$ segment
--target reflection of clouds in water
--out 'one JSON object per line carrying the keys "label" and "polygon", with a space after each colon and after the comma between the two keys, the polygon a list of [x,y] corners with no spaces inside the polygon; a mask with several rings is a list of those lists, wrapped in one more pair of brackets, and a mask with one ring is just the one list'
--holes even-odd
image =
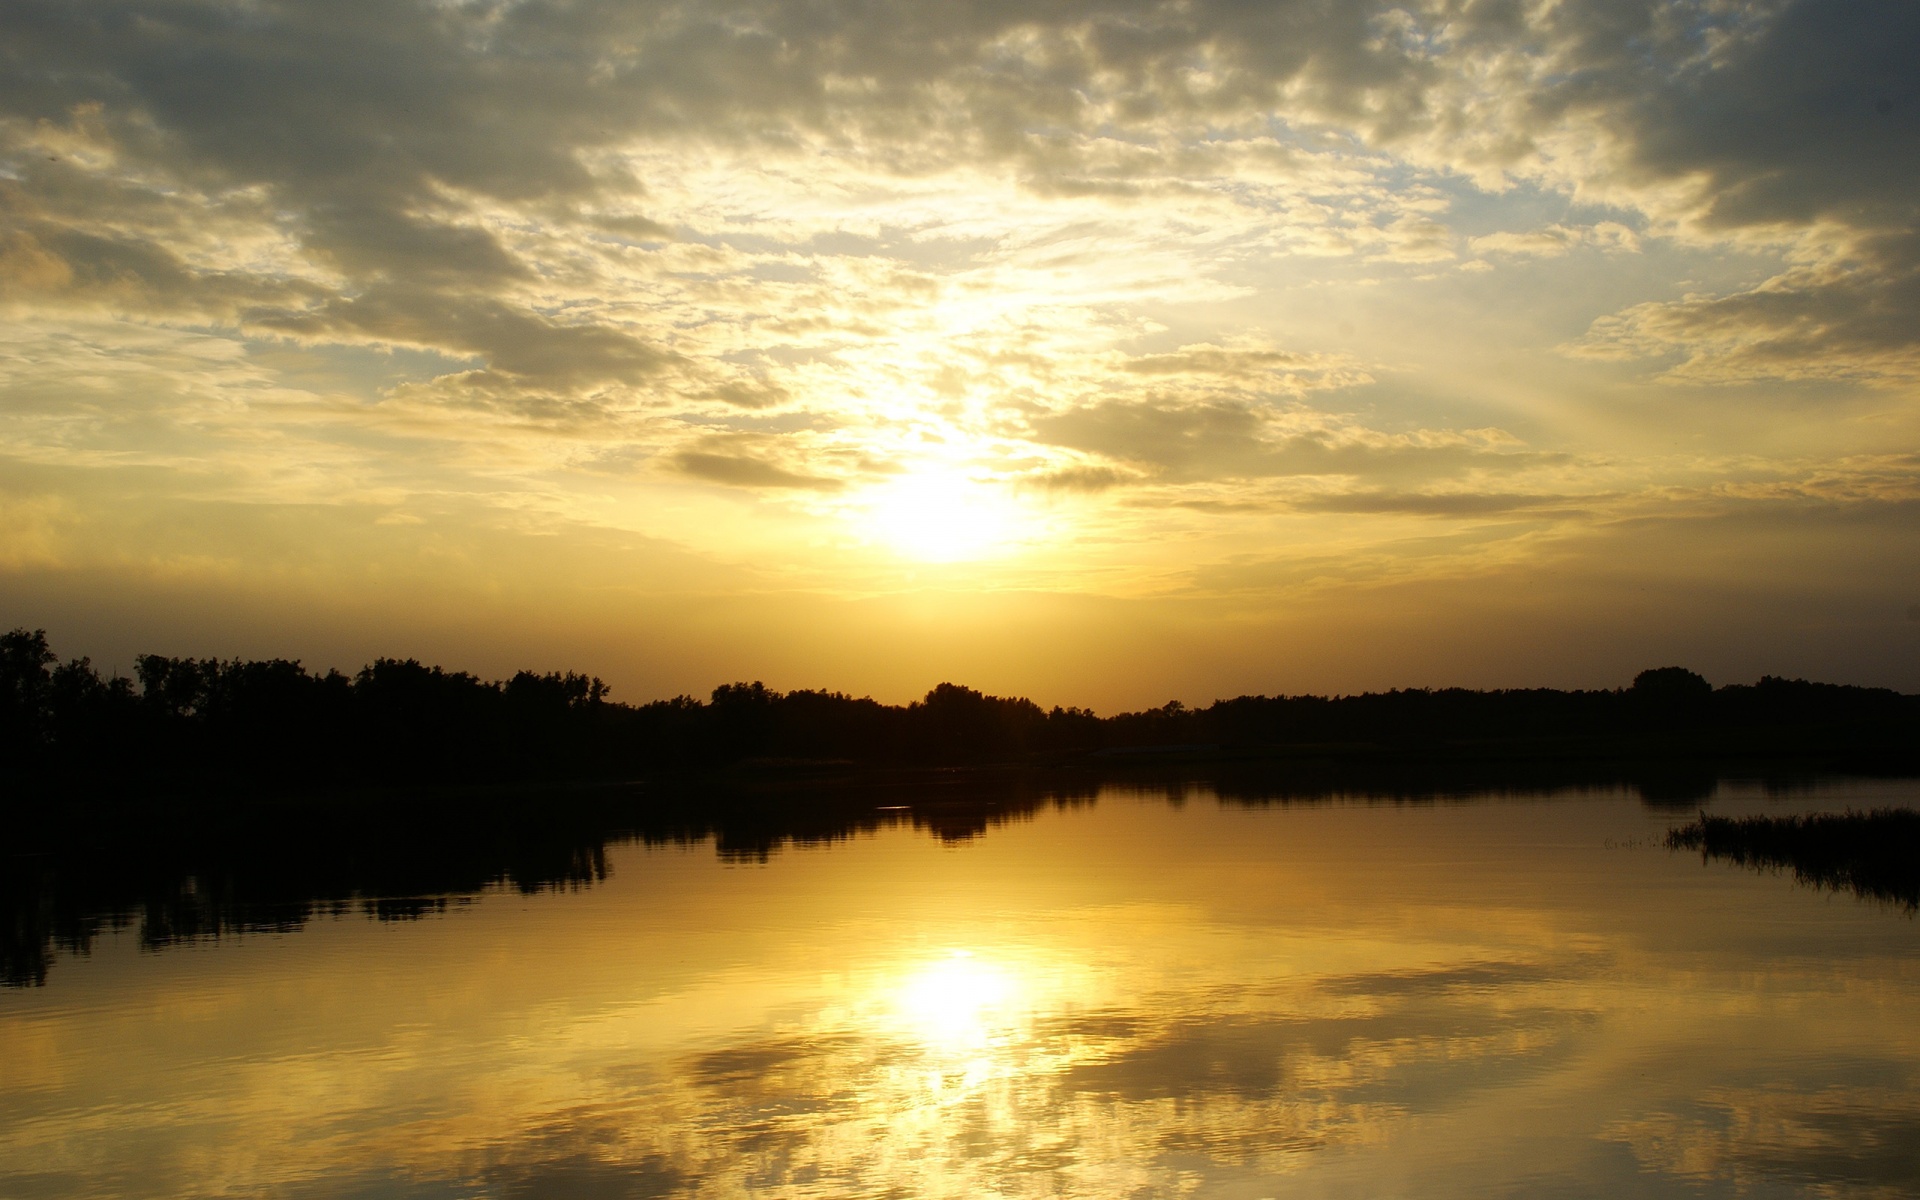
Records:
{"label": "reflection of clouds in water", "polygon": [[[461,923],[321,922],[300,939],[235,941],[211,951],[80,963],[0,1020],[0,1196],[270,1195],[307,1198],[842,1197],[1665,1196],[1913,1194],[1920,1088],[1910,924],[1740,875],[1707,876],[1661,853],[1602,849],[1602,838],[1659,823],[1628,795],[1609,802],[1461,807],[1297,806],[1271,815],[1195,802],[1182,811],[1119,803],[1013,827],[956,852],[905,831],[744,872],[685,854],[651,853],[579,896],[479,903]],[[245,988],[208,993],[206,965],[228,965]],[[1095,835],[1127,839],[1124,864]]]}
{"label": "reflection of clouds in water", "polygon": [[[1279,993],[1270,988],[1205,988],[1101,1008],[1076,1004],[1071,970],[982,953],[923,960],[875,977],[868,1001],[820,1011],[809,1023],[694,1053],[567,1118],[565,1138],[539,1137],[503,1147],[487,1175],[495,1181],[604,1178],[627,1190],[607,1194],[714,1196],[768,1188],[794,1196],[881,1192],[916,1196],[1185,1194],[1195,1188],[1294,1172],[1311,1151],[1382,1142],[1391,1122],[1519,1082],[1567,1062],[1594,1018],[1579,1004],[1557,1004],[1541,990],[1578,982],[1589,965],[1472,962],[1419,971],[1289,981]],[[640,1164],[645,1181],[620,1174],[621,1164]]]}
{"label": "reflection of clouds in water", "polygon": [[1613,1127],[1612,1134],[1629,1146],[1641,1164],[1700,1184],[1729,1180],[1738,1192],[1782,1182],[1813,1189],[1819,1194],[1866,1198],[1910,1197],[1920,1193],[1920,1105],[1909,1073],[1882,1063],[1860,1063],[1856,1074],[1865,1077],[1900,1075],[1883,1087],[1861,1086],[1855,1081],[1804,1090],[1774,1086],[1712,1089],[1682,1113],[1661,1113]]}
{"label": "reflection of clouds in water", "polygon": [[539,1200],[563,1196],[573,1200],[639,1200],[656,1197],[669,1197],[681,1191],[688,1181],[676,1170],[652,1155],[633,1160],[611,1160],[557,1138],[554,1145],[562,1153],[501,1172],[497,1180],[501,1200]]}

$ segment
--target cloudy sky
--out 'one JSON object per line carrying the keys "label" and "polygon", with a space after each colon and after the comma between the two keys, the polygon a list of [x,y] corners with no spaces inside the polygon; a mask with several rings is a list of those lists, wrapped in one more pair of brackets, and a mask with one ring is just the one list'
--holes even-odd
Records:
{"label": "cloudy sky", "polygon": [[135,653],[285,655],[348,668],[385,653],[495,674],[525,666],[597,670],[633,701],[749,678],[907,699],[943,678],[1105,710],[1242,693],[1452,684],[1618,686],[1643,667],[1679,661],[1724,684],[1776,673],[1920,689],[1920,15],[1911,0],[803,0],[311,0],[11,0],[0,13],[0,618],[124,671]]}

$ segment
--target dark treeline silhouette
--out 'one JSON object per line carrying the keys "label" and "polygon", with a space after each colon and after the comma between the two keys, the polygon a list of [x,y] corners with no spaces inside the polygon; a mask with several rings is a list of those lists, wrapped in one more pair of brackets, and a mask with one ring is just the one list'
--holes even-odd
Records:
{"label": "dark treeline silhouette", "polygon": [[1414,689],[1349,696],[1243,696],[1191,710],[1179,703],[1103,718],[1085,709],[1041,706],[944,682],[910,705],[889,705],[828,691],[776,692],[757,682],[722,685],[705,702],[689,696],[637,705],[614,702],[596,676],[525,671],[498,682],[409,660],[380,659],[353,675],[308,672],[299,662],[139,657],[134,678],[101,676],[85,658],[59,664],[42,633],[17,629],[0,637],[0,767],[15,778],[233,781],[280,787],[625,778],[750,763],[793,771],[839,764],[939,766],[1076,759],[1227,758],[1279,754],[1338,758],[1807,759],[1820,765],[1912,769],[1920,739],[1920,695],[1773,678],[1717,688],[1676,666],[1642,672],[1627,689],[1581,691]]}
{"label": "dark treeline silhouette", "polygon": [[1702,814],[1695,823],[1669,831],[1668,847],[1700,851],[1703,862],[1715,858],[1764,869],[1789,869],[1802,884],[1835,891],[1848,890],[1862,897],[1895,904],[1910,913],[1920,910],[1920,813],[1910,809],[1883,809],[1862,813],[1727,818]]}
{"label": "dark treeline silhouette", "polygon": [[462,905],[492,886],[531,892],[590,886],[606,878],[608,846],[631,840],[650,845],[711,843],[724,861],[763,862],[787,845],[831,843],[905,823],[948,842],[971,838],[1000,823],[1094,801],[1093,788],[1040,787],[1018,778],[921,783],[906,797],[884,789],[842,786],[820,791],[650,788],[634,785],[473,793],[411,792],[404,797],[367,791],[338,794],[323,806],[256,797],[214,796],[194,807],[107,806],[84,812],[33,810],[10,820],[0,867],[0,986],[42,985],[59,953],[87,954],[104,933],[128,928],[145,950],[250,933],[296,931],[318,917],[357,916],[385,921],[416,919]]}
{"label": "dark treeline silhouette", "polygon": [[[240,790],[199,794],[193,804],[145,804],[107,796],[64,805],[18,806],[0,826],[0,986],[40,985],[60,954],[86,954],[104,933],[125,929],[146,949],[252,933],[297,931],[316,918],[350,916],[387,921],[416,919],[459,907],[492,886],[530,892],[590,886],[607,877],[609,846],[629,840],[651,845],[709,843],[723,861],[764,862],[787,846],[829,844],[902,824],[955,843],[1044,811],[1094,804],[1107,771],[953,772],[826,781],[684,779],[660,784],[614,784],[456,791],[443,789],[352,789],[330,794],[325,804]],[[1648,805],[1663,806],[1683,779],[1692,804],[1707,799],[1716,779],[1591,764],[1357,763],[1322,760],[1299,763],[1133,764],[1123,777],[1127,786],[1178,805],[1200,797],[1246,808],[1352,802],[1424,805],[1507,795],[1531,797],[1635,785]],[[1797,776],[1770,780],[1769,790],[1793,790]]]}

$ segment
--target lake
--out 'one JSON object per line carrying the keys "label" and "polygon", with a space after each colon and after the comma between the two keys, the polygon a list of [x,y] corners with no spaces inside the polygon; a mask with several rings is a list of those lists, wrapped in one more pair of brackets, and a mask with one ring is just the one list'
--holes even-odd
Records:
{"label": "lake", "polygon": [[[1920,1193],[1920,923],[1902,909],[1664,847],[1663,834],[1694,815],[1623,790],[1251,803],[1195,786],[1117,787],[998,811],[970,825],[917,812],[915,793],[880,794],[845,835],[722,846],[701,835],[610,842],[585,870],[550,888],[496,883],[438,905],[340,903],[203,936],[105,928],[85,954],[57,953],[41,984],[0,990],[0,1197],[1066,1197],[1911,1196]],[[1705,803],[1715,814],[1780,813],[1916,804],[1920,783],[1835,780],[1784,792],[1724,781]]]}

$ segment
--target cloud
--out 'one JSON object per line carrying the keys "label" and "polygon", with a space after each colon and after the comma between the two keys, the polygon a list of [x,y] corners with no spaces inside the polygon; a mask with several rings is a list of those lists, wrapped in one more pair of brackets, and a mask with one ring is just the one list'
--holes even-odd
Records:
{"label": "cloud", "polygon": [[[1824,378],[1913,379],[1920,314],[1914,298],[1917,258],[1911,233],[1920,214],[1920,71],[1920,11],[1898,0],[1808,0],[1742,5],[1615,2],[1542,7],[1520,22],[1500,6],[1473,6],[1460,13],[1441,54],[1483,68],[1481,85],[1467,71],[1436,87],[1426,153],[1457,162],[1479,156],[1498,169],[1643,212],[1656,228],[1692,244],[1776,248],[1803,263],[1752,288],[1632,307],[1599,322],[1577,349],[1614,358],[1680,355],[1679,377],[1710,381]],[[1554,253],[1561,238],[1550,229],[1531,235],[1500,235],[1480,249],[1504,253]],[[1505,130],[1498,140],[1466,130]]]}
{"label": "cloud", "polygon": [[1396,218],[1392,223],[1377,231],[1376,239],[1381,245],[1371,256],[1378,261],[1419,264],[1449,260],[1455,256],[1451,230],[1444,224],[1425,215],[1409,213]]}
{"label": "cloud", "polygon": [[1273,350],[1240,350],[1202,344],[1181,347],[1177,352],[1137,356],[1124,362],[1123,369],[1130,373],[1152,376],[1179,375],[1211,376],[1232,379],[1244,379],[1318,364],[1309,356]]}
{"label": "cloud", "polygon": [[1579,247],[1592,246],[1611,251],[1634,251],[1639,249],[1639,240],[1632,230],[1617,222],[1601,222],[1588,226],[1569,226],[1558,223],[1526,232],[1502,232],[1471,238],[1469,245],[1475,254],[1541,258],[1560,257]]}
{"label": "cloud", "polygon": [[1666,38],[1681,51],[1661,78],[1647,80],[1643,72],[1616,71],[1611,89],[1619,96],[1637,84],[1644,88],[1625,111],[1624,157],[1628,168],[1661,179],[1687,179],[1699,222],[1721,229],[1840,220],[1855,228],[1898,227],[1912,212],[1920,166],[1906,150],[1920,133],[1920,75],[1913,66],[1920,48],[1920,13],[1898,0],[1801,0],[1716,13],[1699,5],[1710,24],[1690,36],[1678,28]]}
{"label": "cloud", "polygon": [[1370,514],[1399,514],[1446,517],[1471,517],[1521,513],[1568,512],[1584,498],[1502,492],[1415,493],[1370,491],[1331,494],[1300,498],[1291,506],[1303,511]]}
{"label": "cloud", "polygon": [[1286,416],[1232,401],[1188,403],[1165,399],[1105,401],[1037,418],[1032,423],[1036,440],[1133,465],[1167,481],[1288,476],[1352,476],[1362,478],[1431,477],[1455,474],[1468,469],[1499,470],[1534,465],[1542,459],[1499,430],[1429,431],[1389,435],[1359,427],[1333,424],[1320,417]]}
{"label": "cloud", "polygon": [[762,381],[738,381],[722,384],[699,394],[698,398],[715,399],[737,407],[749,409],[765,409],[783,404],[791,398],[791,393],[783,387]]}
{"label": "cloud", "polygon": [[1572,355],[1604,359],[1678,358],[1666,373],[1673,379],[1705,383],[1739,383],[1770,379],[1806,380],[1815,379],[1900,383],[1920,378],[1920,237],[1908,236],[1870,241],[1853,260],[1794,267],[1750,290],[1720,295],[1690,295],[1679,301],[1644,303],[1596,321],[1585,335],[1565,347]]}
{"label": "cloud", "polygon": [[845,480],[790,469],[743,451],[714,451],[690,449],[673,454],[669,461],[678,470],[697,479],[735,487],[822,491],[836,491],[844,486]]}
{"label": "cloud", "polygon": [[[1205,225],[1233,212],[1269,254],[1355,255],[1385,266],[1446,261],[1457,253],[1443,195],[1404,166],[1520,176],[1638,210],[1664,229],[1850,252],[1705,308],[1628,309],[1587,340],[1613,356],[1696,351],[1706,374],[1828,376],[1859,346],[1854,375],[1905,375],[1912,254],[1889,240],[1914,223],[1917,20],[1894,0],[1732,6],[1613,0],[1582,5],[1408,9],[1373,3],[1117,0],[1045,13],[994,3],[610,3],[482,6],[262,3],[241,11],[193,0],[72,6],[24,0],[4,17],[9,86],[0,96],[0,149],[8,174],[0,279],[132,311],[254,324],[315,340],[418,345],[472,357],[534,389],[647,380],[679,341],[706,343],[726,324],[736,345],[689,347],[697,353],[770,352],[767,335],[823,318],[794,311],[829,261],[818,236],[860,233],[740,194],[738,179],[686,192],[703,156],[735,154],[776,167],[786,156],[847,172],[824,190],[847,198],[970,170],[1013,181],[1034,200],[1136,210],[1180,197]],[[662,238],[703,238],[749,214],[760,245],[814,245],[783,281],[761,260],[701,275],[673,268]],[[1553,257],[1579,245],[1630,248],[1636,236],[1617,220],[1486,234],[1469,244],[1477,255]],[[1128,374],[1255,371],[1267,365],[1148,354],[1120,366]],[[777,403],[780,392],[721,379],[706,394],[746,408]],[[1798,294],[1815,317],[1778,317],[1783,293]],[[822,325],[879,331],[872,317]]]}
{"label": "cloud", "polygon": [[[1435,563],[1476,561],[1499,523],[1544,542],[1577,521],[1684,519],[1715,506],[1846,504],[1908,486],[1846,462],[1905,448],[1906,386],[1920,374],[1918,17],[1893,0],[1584,0],[1581,4],[1123,0],[1045,7],[981,0],[387,2],[17,0],[0,15],[0,431],[22,458],[91,472],[156,471],[155,493],[215,490],[262,504],[431,495],[505,523],[599,522],[788,568],[824,588],[846,579],[819,548],[854,543],[868,488],[913,473],[1026,492],[1034,539],[1082,548],[1043,569],[1009,551],[1006,579],[1055,581],[1104,553],[1098,587],[1145,587],[1289,527],[1360,563],[1428,516]],[[1667,385],[1811,380],[1865,422],[1818,422],[1829,478],[1768,448],[1801,444],[1816,419],[1765,403],[1716,426],[1721,398]],[[1595,423],[1589,404],[1627,375],[1690,405],[1648,402]],[[1765,469],[1671,450],[1702,434],[1775,459]],[[752,494],[751,519],[712,520],[723,488]]]}
{"label": "cloud", "polygon": [[1046,491],[1074,493],[1098,493],[1139,479],[1139,476],[1110,467],[1085,465],[1077,465],[1020,476],[1020,483]]}
{"label": "cloud", "polygon": [[[242,271],[197,269],[168,246],[148,239],[79,229],[15,214],[9,228],[0,228],[0,302],[37,311],[109,312],[147,318],[230,323],[259,306],[300,304],[319,299],[325,292],[305,279],[263,276]],[[5,185],[0,183],[0,203],[5,199]],[[0,207],[0,222],[8,215]]]}
{"label": "cloud", "polygon": [[307,311],[254,314],[250,323],[266,331],[305,339],[413,346],[484,357],[497,372],[550,386],[574,387],[600,382],[637,383],[659,373],[673,357],[629,332],[604,324],[564,323],[482,296],[450,296],[426,289],[383,285],[371,287],[355,297],[335,299]]}

